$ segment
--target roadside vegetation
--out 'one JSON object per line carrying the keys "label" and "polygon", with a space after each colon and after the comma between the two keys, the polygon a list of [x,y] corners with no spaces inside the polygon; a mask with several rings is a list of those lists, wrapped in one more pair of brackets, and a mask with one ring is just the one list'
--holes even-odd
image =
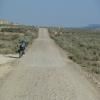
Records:
{"label": "roadside vegetation", "polygon": [[17,26],[19,25],[15,26],[8,26],[4,27],[6,26],[3,27],[3,25],[0,25],[1,29],[0,27],[0,54],[9,54],[16,53],[18,49],[18,45],[20,41],[24,39],[28,44],[31,44],[33,40],[33,39],[37,38],[38,34],[38,28],[31,26]]}
{"label": "roadside vegetation", "polygon": [[69,52],[69,58],[74,61],[81,65],[85,70],[91,73],[94,73],[96,75],[100,75],[100,31],[84,29],[73,29],[69,28],[71,29],[63,28],[49,28],[49,31],[51,38],[55,40],[57,44],[68,52]]}

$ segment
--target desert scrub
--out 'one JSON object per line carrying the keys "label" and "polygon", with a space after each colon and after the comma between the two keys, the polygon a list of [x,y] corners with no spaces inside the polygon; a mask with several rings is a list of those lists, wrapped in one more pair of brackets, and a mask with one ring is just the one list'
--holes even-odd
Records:
{"label": "desert scrub", "polygon": [[85,69],[90,72],[98,74],[100,74],[100,62],[99,64],[100,58],[100,31],[89,30],[81,29],[73,29],[57,28],[50,28],[49,31],[51,38],[53,38],[59,46],[66,50],[66,51],[70,53],[70,54],[69,58],[81,65]]}
{"label": "desert scrub", "polygon": [[3,54],[12,54],[17,52],[18,48],[19,41],[24,39],[27,43],[27,44],[31,44],[34,39],[38,37],[38,28],[28,27],[22,28],[24,27],[20,28],[19,27],[17,28],[5,28],[1,29],[0,36],[0,53]]}

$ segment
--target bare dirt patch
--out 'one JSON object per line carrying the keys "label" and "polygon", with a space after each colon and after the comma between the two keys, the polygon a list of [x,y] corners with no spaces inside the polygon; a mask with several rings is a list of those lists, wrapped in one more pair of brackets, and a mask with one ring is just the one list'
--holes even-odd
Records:
{"label": "bare dirt patch", "polygon": [[[13,57],[17,57],[17,55],[13,55],[9,54],[11,55],[0,55],[0,78],[2,78],[12,70],[12,68],[11,63],[15,60],[17,59]],[[11,59],[11,57],[12,57],[12,58]]]}

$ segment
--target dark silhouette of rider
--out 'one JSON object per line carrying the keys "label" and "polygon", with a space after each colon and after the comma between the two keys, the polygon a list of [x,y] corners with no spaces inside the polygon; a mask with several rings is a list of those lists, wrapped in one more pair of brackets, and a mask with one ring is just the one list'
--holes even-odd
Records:
{"label": "dark silhouette of rider", "polygon": [[20,43],[19,48],[20,51],[24,51],[23,52],[25,55],[26,43],[23,39]]}

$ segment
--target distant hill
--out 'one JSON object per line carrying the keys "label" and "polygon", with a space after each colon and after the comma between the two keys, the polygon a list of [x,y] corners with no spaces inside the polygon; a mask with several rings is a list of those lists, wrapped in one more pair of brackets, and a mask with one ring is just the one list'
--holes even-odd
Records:
{"label": "distant hill", "polygon": [[83,28],[94,29],[100,29],[100,24],[90,24],[87,26]]}

